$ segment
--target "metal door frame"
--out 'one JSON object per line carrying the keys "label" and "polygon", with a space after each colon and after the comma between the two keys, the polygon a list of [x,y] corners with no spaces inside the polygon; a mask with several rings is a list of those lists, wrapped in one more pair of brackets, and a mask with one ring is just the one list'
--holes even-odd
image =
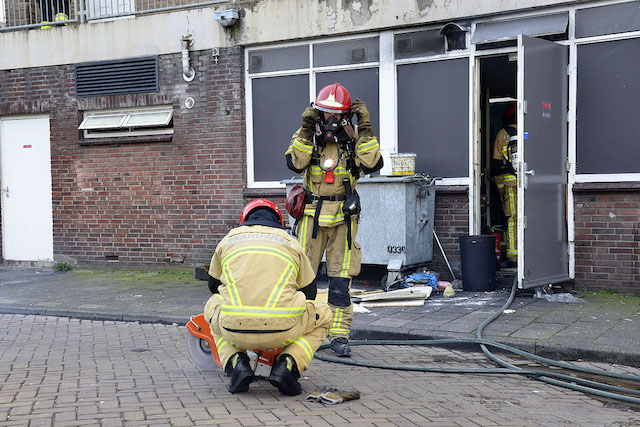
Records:
{"label": "metal door frame", "polygon": [[525,109],[524,86],[525,79],[524,48],[522,41],[522,33],[517,38],[517,74],[516,78],[517,118],[518,127],[517,140],[517,147],[519,158],[518,170],[516,175],[517,181],[517,222],[516,226],[517,238],[517,248],[518,252],[517,257],[518,262],[517,269],[517,274],[518,288],[522,288],[524,276],[524,246],[524,222],[525,218],[524,203],[520,203],[524,198],[523,180],[524,172],[523,174],[524,140],[525,128],[524,123]]}

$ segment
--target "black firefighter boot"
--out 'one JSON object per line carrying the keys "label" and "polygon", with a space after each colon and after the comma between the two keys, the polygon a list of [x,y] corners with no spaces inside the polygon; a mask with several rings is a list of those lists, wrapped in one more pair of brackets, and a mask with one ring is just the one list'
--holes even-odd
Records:
{"label": "black firefighter boot", "polygon": [[338,357],[351,357],[351,350],[347,338],[340,337],[335,339],[331,341],[331,347],[332,349]]}
{"label": "black firefighter boot", "polygon": [[281,354],[276,360],[272,368],[268,381],[277,388],[283,394],[291,396],[299,395],[301,392],[301,386],[297,380],[300,376],[295,359],[290,354]]}
{"label": "black firefighter boot", "polygon": [[[328,301],[332,306],[332,311],[335,313],[337,309],[345,309],[351,305],[351,300],[349,291],[350,283],[350,278],[333,277],[329,277],[329,284]],[[332,349],[338,357],[351,357],[351,350],[347,338],[339,337],[341,338],[336,338],[331,341],[331,347]],[[337,327],[343,327],[342,325]],[[336,309],[333,308],[334,305]]]}
{"label": "black firefighter boot", "polygon": [[237,352],[229,359],[225,367],[225,372],[231,376],[231,377],[228,387],[228,391],[231,393],[245,392],[249,390],[249,384],[255,380],[254,373],[250,366],[249,359],[246,353],[242,352]]}

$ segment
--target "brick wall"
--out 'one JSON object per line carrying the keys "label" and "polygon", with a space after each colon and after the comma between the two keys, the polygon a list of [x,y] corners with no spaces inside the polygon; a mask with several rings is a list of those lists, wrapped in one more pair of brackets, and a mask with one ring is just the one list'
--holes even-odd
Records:
{"label": "brick wall", "polygon": [[[450,191],[438,189],[436,193],[436,199],[434,223],[435,230],[446,254],[448,260],[457,278],[462,278],[461,270],[460,251],[458,236],[468,235],[469,231],[469,214],[468,193],[466,188],[463,190]],[[434,239],[434,267],[440,274],[440,280],[451,280],[452,278],[443,256]]]}
{"label": "brick wall", "polygon": [[595,191],[575,192],[575,240],[576,274],[575,281],[577,289],[596,290],[613,290],[629,295],[640,296],[640,191],[615,192],[607,191]]}
{"label": "brick wall", "polygon": [[[54,257],[56,261],[102,263],[113,257],[126,264],[183,262],[192,265],[208,259],[217,242],[237,221],[237,216],[243,205],[243,184],[245,180],[245,136],[243,82],[243,60],[241,48],[222,49],[218,64],[214,64],[210,51],[191,52],[192,65],[196,71],[196,79],[190,83],[183,81],[180,54],[160,56],[160,89],[158,93],[76,99],[75,94],[74,69],[72,65],[0,72],[0,92],[6,96],[0,101],[0,115],[42,113],[50,114],[54,229]],[[174,133],[172,141],[85,146],[77,129],[84,111],[150,105],[172,105],[174,112]],[[195,107],[189,110],[184,107],[184,99],[188,96],[195,98]]]}
{"label": "brick wall", "polygon": [[[0,115],[49,114],[51,122],[51,142],[54,228],[54,256],[56,261],[92,263],[105,263],[108,257],[118,257],[118,262],[128,264],[164,264],[175,261],[193,265],[206,260],[218,241],[237,221],[238,213],[246,201],[258,197],[267,197],[279,204],[283,211],[283,190],[244,190],[246,165],[242,52],[239,47],[222,50],[217,66],[208,51],[192,52],[191,59],[197,74],[194,82],[186,83],[182,78],[180,55],[169,55],[160,57],[160,89],[159,93],[77,99],[75,95],[74,66],[70,65],[22,70],[0,71]],[[578,190],[575,196],[576,242],[576,286],[581,289],[598,290],[611,289],[640,296],[640,197],[638,190]],[[84,146],[78,128],[83,111],[149,105],[171,105],[174,110],[174,133],[172,141]],[[435,228],[456,275],[461,275],[458,237],[468,233],[468,197],[466,189],[439,188],[436,197]],[[450,275],[439,249],[434,246],[435,268],[448,280]],[[184,108],[184,99],[190,95],[197,101],[192,111]]]}
{"label": "brick wall", "polygon": [[[575,262],[576,273],[575,284],[577,289],[594,291],[605,290],[613,290],[628,295],[640,296],[640,191],[619,189],[599,191],[594,190],[584,191],[577,189],[575,196],[575,225],[576,229]],[[468,196],[466,192],[450,192],[439,190],[436,194],[435,228],[456,276],[461,276],[459,243],[457,237],[468,234]],[[444,279],[451,279],[447,267],[441,254],[434,241],[434,252],[435,268]]]}

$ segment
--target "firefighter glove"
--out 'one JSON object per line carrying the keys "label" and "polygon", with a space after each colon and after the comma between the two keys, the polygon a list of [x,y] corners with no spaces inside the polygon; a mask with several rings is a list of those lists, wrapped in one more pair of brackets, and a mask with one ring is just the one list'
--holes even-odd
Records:
{"label": "firefighter glove", "polygon": [[299,132],[299,137],[303,139],[308,141],[312,141],[316,128],[316,123],[320,121],[320,112],[313,108],[309,107],[303,112],[302,117],[302,126]]}
{"label": "firefighter glove", "polygon": [[337,404],[351,400],[356,400],[360,398],[360,393],[356,391],[340,391],[334,388],[328,388],[330,389],[313,392],[308,395],[304,400],[326,404]]}
{"label": "firefighter glove", "polygon": [[358,131],[359,139],[363,142],[367,142],[375,137],[370,121],[369,116],[369,112],[365,104],[360,100],[356,99],[352,105],[351,112],[357,116],[358,124]]}
{"label": "firefighter glove", "polygon": [[358,122],[358,126],[360,127],[367,124],[370,124],[370,120],[369,113],[368,109],[363,101],[356,99],[353,103],[351,107],[351,112],[357,116]]}
{"label": "firefighter glove", "polygon": [[302,125],[303,129],[307,128],[315,130],[315,123],[320,122],[321,118],[321,112],[315,108],[309,107],[302,113]]}

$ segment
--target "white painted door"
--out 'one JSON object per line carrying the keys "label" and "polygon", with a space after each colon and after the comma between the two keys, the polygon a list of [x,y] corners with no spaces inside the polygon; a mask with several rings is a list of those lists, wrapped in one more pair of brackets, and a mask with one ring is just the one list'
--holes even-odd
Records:
{"label": "white painted door", "polygon": [[3,256],[5,260],[26,261],[53,261],[52,187],[51,180],[50,137],[48,116],[37,118],[9,119],[0,119],[0,161],[1,170],[2,230]]}

